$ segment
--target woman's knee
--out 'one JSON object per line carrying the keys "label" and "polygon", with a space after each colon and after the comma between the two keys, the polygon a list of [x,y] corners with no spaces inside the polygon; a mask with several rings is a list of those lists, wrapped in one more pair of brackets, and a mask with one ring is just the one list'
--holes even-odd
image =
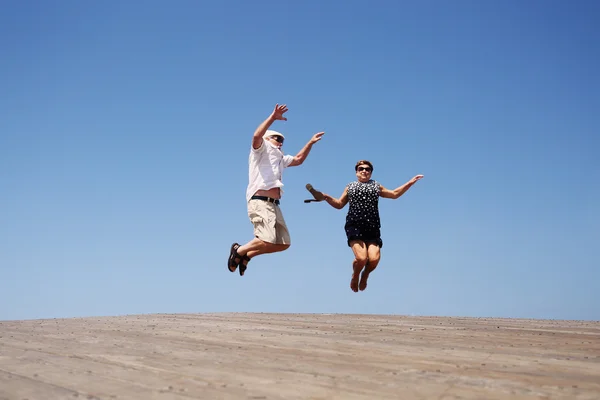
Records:
{"label": "woman's knee", "polygon": [[378,248],[369,248],[368,257],[369,261],[372,263],[378,263],[380,259],[381,255],[380,254],[380,249]]}
{"label": "woman's knee", "polygon": [[368,258],[366,253],[356,253],[355,256],[356,261],[361,264],[366,264]]}
{"label": "woman's knee", "polygon": [[381,257],[379,252],[376,253],[369,256],[369,261],[374,263],[378,263],[379,262]]}

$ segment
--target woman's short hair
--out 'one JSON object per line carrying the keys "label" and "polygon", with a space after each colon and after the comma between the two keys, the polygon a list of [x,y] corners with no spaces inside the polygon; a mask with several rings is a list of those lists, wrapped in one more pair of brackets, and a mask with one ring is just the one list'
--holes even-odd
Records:
{"label": "woman's short hair", "polygon": [[371,169],[372,170],[374,169],[372,163],[369,161],[365,160],[361,160],[357,162],[355,166],[355,171],[357,171],[359,166],[362,165],[368,165]]}

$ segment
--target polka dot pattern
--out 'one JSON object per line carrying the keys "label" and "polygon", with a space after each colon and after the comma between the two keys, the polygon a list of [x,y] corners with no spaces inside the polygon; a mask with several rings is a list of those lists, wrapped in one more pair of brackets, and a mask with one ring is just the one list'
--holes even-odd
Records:
{"label": "polka dot pattern", "polygon": [[380,185],[377,181],[369,180],[368,182],[364,182],[355,181],[348,184],[347,189],[349,205],[349,210],[346,219],[345,229],[347,234],[348,241],[356,239],[378,243],[381,248],[380,229],[380,219],[379,215],[378,204],[380,193]]}

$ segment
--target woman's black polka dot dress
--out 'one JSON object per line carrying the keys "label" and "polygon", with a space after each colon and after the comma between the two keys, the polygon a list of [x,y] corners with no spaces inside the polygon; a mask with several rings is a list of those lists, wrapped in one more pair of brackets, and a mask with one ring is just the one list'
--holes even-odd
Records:
{"label": "woman's black polka dot dress", "polygon": [[378,204],[380,193],[380,184],[376,181],[370,180],[364,183],[357,181],[352,182],[347,185],[347,191],[349,203],[349,210],[346,219],[345,229],[349,245],[352,240],[361,240],[367,243],[372,243],[376,244],[381,248],[383,244],[381,239],[380,226],[380,219],[379,215]]}

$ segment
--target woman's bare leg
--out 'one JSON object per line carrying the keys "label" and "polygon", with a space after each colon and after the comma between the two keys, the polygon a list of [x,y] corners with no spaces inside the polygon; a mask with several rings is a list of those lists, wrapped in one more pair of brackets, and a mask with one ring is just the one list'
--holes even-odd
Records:
{"label": "woman's bare leg", "polygon": [[367,248],[366,244],[362,241],[358,240],[350,241],[350,245],[353,251],[355,258],[353,262],[353,273],[350,285],[351,289],[355,292],[358,292],[359,288],[359,283],[360,273],[366,265],[367,261]]}
{"label": "woman's bare leg", "polygon": [[359,285],[359,290],[363,291],[366,289],[369,276],[372,271],[375,270],[380,260],[380,250],[379,246],[375,244],[369,243],[367,246],[367,252],[368,262],[365,267],[361,275]]}

